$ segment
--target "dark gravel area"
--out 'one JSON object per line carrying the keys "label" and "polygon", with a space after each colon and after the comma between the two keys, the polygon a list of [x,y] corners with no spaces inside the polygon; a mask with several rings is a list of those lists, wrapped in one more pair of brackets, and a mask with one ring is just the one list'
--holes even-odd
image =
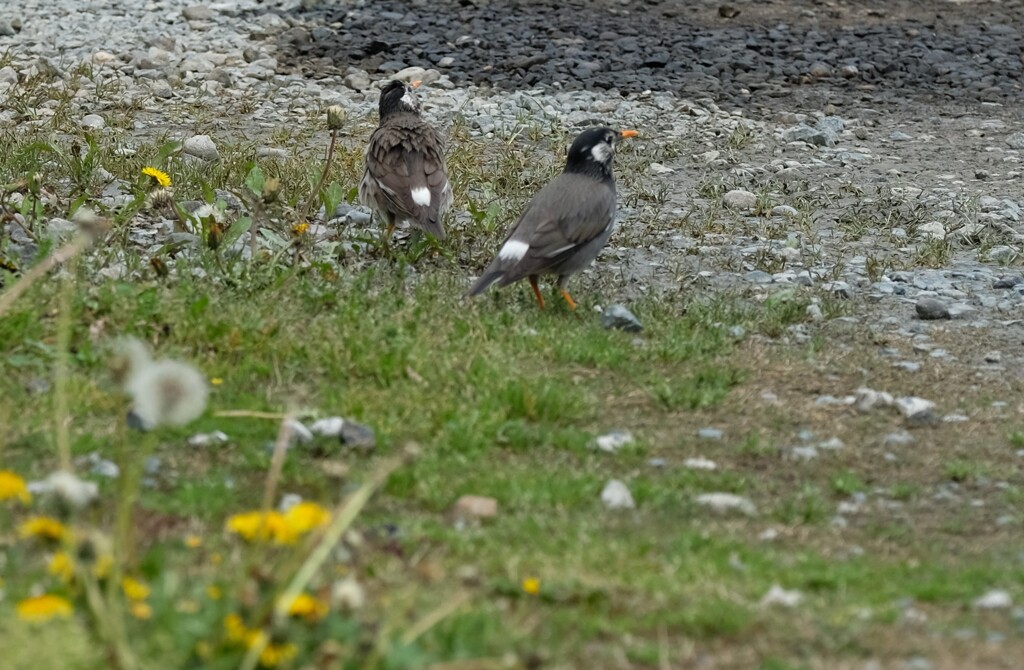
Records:
{"label": "dark gravel area", "polygon": [[508,2],[366,0],[358,3],[322,4],[293,15],[300,25],[278,37],[282,63],[310,75],[360,68],[376,78],[410,65],[436,67],[458,85],[475,84],[504,89],[544,86],[559,89],[605,89],[627,94],[647,90],[670,90],[689,97],[707,96],[746,107],[778,106],[796,96],[801,102],[822,104],[852,94],[868,104],[900,103],[904,100],[1007,103],[1024,100],[1024,2],[915,2],[791,1],[685,2],[674,0],[603,2],[526,1]]}

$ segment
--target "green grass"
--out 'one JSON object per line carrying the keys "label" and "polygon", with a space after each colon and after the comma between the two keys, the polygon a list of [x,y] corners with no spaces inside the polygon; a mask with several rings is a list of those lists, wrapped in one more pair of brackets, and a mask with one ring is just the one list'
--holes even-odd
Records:
{"label": "green grass", "polygon": [[[303,420],[338,415],[370,425],[378,432],[375,452],[352,452],[334,439],[318,438],[289,450],[278,490],[333,506],[410,441],[422,446],[419,458],[393,473],[357,521],[336,562],[314,585],[327,590],[343,570],[367,585],[368,603],[361,612],[334,612],[317,634],[338,642],[355,663],[380,644],[383,668],[408,668],[446,661],[514,657],[520,666],[585,667],[681,667],[701,653],[722,654],[722,667],[803,668],[863,659],[899,615],[898,602],[908,597],[936,607],[934,626],[913,639],[928,644],[988,588],[1024,589],[1024,573],[1013,538],[978,544],[983,524],[968,507],[937,513],[929,506],[934,487],[951,480],[967,487],[1014,468],[997,459],[1024,439],[999,427],[999,451],[952,457],[957,425],[924,440],[893,470],[879,469],[866,446],[890,417],[856,417],[809,408],[808,396],[849,393],[869,373],[890,370],[870,346],[832,351],[833,334],[819,331],[805,348],[780,346],[791,326],[807,322],[808,292],[784,289],[760,297],[684,290],[631,301],[645,328],[641,336],[602,329],[593,307],[621,296],[602,268],[572,285],[581,309],[571,313],[557,300],[540,312],[526,287],[516,286],[469,301],[460,296],[528,196],[555,171],[566,137],[529,121],[490,146],[470,138],[463,119],[451,127],[450,173],[466,217],[453,223],[450,243],[355,253],[290,235],[296,208],[318,176],[319,130],[300,126],[277,129],[270,141],[297,147],[293,159],[280,163],[255,159],[256,138],[219,141],[223,161],[213,166],[183,164],[169,130],[122,156],[109,137],[82,137],[64,112],[29,132],[3,136],[11,150],[0,157],[0,211],[20,215],[47,255],[42,223],[88,203],[113,221],[112,233],[86,256],[31,288],[0,321],[0,461],[30,479],[43,477],[57,465],[55,365],[66,352],[70,443],[76,457],[96,452],[126,465],[149,447],[164,463],[153,486],[141,489],[136,516],[143,542],[137,566],[152,586],[157,619],[137,636],[145,667],[195,667],[191,646],[219,630],[222,617],[269,577],[241,570],[239,545],[221,532],[226,516],[260,506],[277,420],[216,415],[225,410],[278,413],[294,409]],[[218,248],[140,250],[129,243],[131,222],[175,215],[149,207],[137,171],[151,163],[173,173],[175,199],[213,200],[213,189],[231,189],[256,202],[260,179],[280,178],[282,198],[267,205],[263,251],[247,263]],[[128,403],[110,376],[108,342],[132,334],[165,355],[193,362],[215,384],[207,413],[188,427],[161,430],[144,439],[123,430]],[[91,631],[78,619],[40,634],[26,624],[0,625],[0,648],[11,650],[14,667],[94,667]],[[47,582],[39,555],[25,553],[6,525],[0,532],[0,571],[5,581],[0,621],[14,621],[13,602]],[[342,140],[322,200],[351,199],[369,119],[353,119]],[[657,221],[667,192],[639,187],[644,160],[627,148],[622,157],[624,198]],[[805,464],[785,459],[794,432],[813,423],[816,433],[841,436],[847,447]],[[858,237],[898,224],[911,229],[920,212],[886,214],[864,207],[840,222],[845,235]],[[454,523],[448,511],[465,493],[494,497],[500,513],[482,525]],[[97,205],[99,166],[133,185],[134,203],[110,212]],[[717,516],[693,501],[711,491],[747,496],[759,509],[754,517]],[[241,593],[186,617],[177,611],[213,580],[242,581]],[[471,600],[438,619],[413,643],[398,642],[401,632],[464,590]],[[628,483],[638,508],[614,513],[601,506],[600,490],[613,477]],[[773,584],[801,591],[807,600],[794,610],[765,609],[757,603]],[[841,531],[831,526],[838,502],[861,492],[872,502]],[[612,455],[591,448],[596,435],[628,428],[637,442]],[[730,227],[713,205],[704,215],[686,216],[694,237]],[[110,525],[120,486],[103,480],[103,503],[88,522]],[[10,286],[27,266],[0,240],[3,286]],[[215,430],[229,434],[226,445],[187,447],[188,435]],[[988,496],[992,508],[1020,507],[1019,485]],[[60,351],[61,290],[70,295],[68,347]],[[696,192],[716,201],[730,186],[709,174]],[[684,469],[680,462],[699,454],[720,464],[714,471]],[[723,141],[740,152],[756,139],[745,126]],[[728,439],[699,442],[695,427],[722,426]],[[131,277],[107,280],[97,270],[123,260]],[[823,295],[821,308],[830,318],[853,308]],[[921,250],[918,262],[942,263],[945,247]],[[195,533],[205,540],[199,552],[184,552],[180,540]],[[756,399],[768,389],[787,398],[771,409]],[[124,129],[140,110],[127,109],[109,124]],[[211,660],[207,667],[239,667],[234,656]],[[899,513],[871,506],[880,499],[902,503]],[[527,576],[541,580],[537,596],[521,588]],[[730,326],[743,326],[745,339],[730,337]],[[902,659],[899,647],[878,652]]]}

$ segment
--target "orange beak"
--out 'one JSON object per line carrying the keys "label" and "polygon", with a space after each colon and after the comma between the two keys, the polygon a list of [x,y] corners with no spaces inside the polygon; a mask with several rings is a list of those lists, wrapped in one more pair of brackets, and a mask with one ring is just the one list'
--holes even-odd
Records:
{"label": "orange beak", "polygon": [[631,130],[624,130],[620,131],[620,137],[624,139],[626,138],[630,138],[638,136],[638,131],[629,129]]}
{"label": "orange beak", "polygon": [[413,88],[417,88],[422,84],[422,80],[415,80],[410,82],[410,84]]}

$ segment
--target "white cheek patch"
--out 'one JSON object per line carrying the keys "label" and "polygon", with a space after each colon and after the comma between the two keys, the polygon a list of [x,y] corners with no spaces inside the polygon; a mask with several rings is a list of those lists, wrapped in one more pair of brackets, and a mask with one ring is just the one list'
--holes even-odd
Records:
{"label": "white cheek patch", "polygon": [[416,101],[410,92],[407,91],[401,99],[401,102],[407,107],[414,110],[417,108]]}
{"label": "white cheek patch", "polygon": [[414,203],[421,206],[426,207],[430,205],[431,201],[431,195],[430,190],[426,187],[419,187],[411,189],[411,196]]}
{"label": "white cheek patch", "polygon": [[515,240],[508,240],[498,254],[498,259],[514,262],[520,260],[525,255],[529,248],[528,244],[524,242]]}
{"label": "white cheek patch", "polygon": [[607,162],[611,157],[613,153],[612,149],[608,144],[601,142],[592,147],[591,154],[595,161],[603,163]]}

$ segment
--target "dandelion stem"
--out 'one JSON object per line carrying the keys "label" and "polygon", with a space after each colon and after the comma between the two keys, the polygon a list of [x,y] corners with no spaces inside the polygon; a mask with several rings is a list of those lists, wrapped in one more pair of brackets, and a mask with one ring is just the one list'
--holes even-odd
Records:
{"label": "dandelion stem", "polygon": [[[305,218],[312,203],[315,202],[327,178],[334,154],[335,150],[337,134],[337,130],[331,130],[331,138],[326,156],[324,167],[317,185],[299,210],[300,218]],[[329,217],[331,213],[327,211],[326,216]]]}
{"label": "dandelion stem", "polygon": [[294,416],[290,411],[284,418],[280,425],[275,444],[269,471],[265,483],[263,503],[263,513],[268,512],[273,505],[277,484],[280,478],[287,449],[293,431],[292,426]]}
{"label": "dandelion stem", "polygon": [[[71,333],[71,300],[73,289],[73,278],[67,277],[62,281],[59,299],[59,309],[58,313],[56,357],[54,372],[55,440],[61,469],[68,472],[72,471],[72,464],[70,446],[70,414],[68,396],[68,388],[69,372],[68,355]],[[69,268],[74,272],[74,264]]]}
{"label": "dandelion stem", "polygon": [[471,596],[468,592],[461,592],[444,602],[419,620],[402,635],[401,640],[402,645],[410,645],[425,633],[459,609],[462,605],[469,601]]}

